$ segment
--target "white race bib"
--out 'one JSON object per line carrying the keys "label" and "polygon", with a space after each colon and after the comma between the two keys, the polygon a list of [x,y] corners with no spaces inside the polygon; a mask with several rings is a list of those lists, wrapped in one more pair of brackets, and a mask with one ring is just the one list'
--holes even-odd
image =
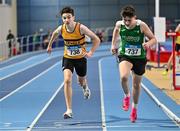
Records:
{"label": "white race bib", "polygon": [[67,55],[72,56],[77,56],[82,54],[82,50],[80,46],[78,45],[74,46],[68,46],[67,49]]}
{"label": "white race bib", "polygon": [[125,55],[132,56],[140,56],[141,54],[141,45],[134,45],[126,44],[125,47]]}

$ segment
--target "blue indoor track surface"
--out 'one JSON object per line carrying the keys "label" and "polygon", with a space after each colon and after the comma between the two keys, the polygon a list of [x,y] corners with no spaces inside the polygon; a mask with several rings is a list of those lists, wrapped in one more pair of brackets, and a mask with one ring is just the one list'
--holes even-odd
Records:
{"label": "blue indoor track surface", "polygon": [[[98,48],[93,57],[88,59],[88,65],[87,78],[89,87],[91,90],[91,97],[88,101],[84,99],[82,89],[77,83],[76,73],[74,71],[72,84],[73,90],[73,99],[72,101],[73,119],[63,120],[63,114],[66,110],[66,108],[63,87],[64,83],[63,78],[63,72],[61,67],[63,54],[63,48],[54,49],[50,56],[44,51],[32,53],[29,53],[15,57],[1,63],[0,64],[0,131],[176,131],[180,130],[178,123],[171,119],[143,88],[142,88],[138,106],[138,118],[135,123],[131,123],[129,118],[131,109],[126,112],[122,110],[122,100],[124,96],[120,83],[118,67],[115,57],[110,54],[110,43],[101,43],[100,47]],[[142,84],[145,87],[162,103],[179,118],[180,116],[180,107],[163,92],[152,83],[147,78],[143,77]],[[130,87],[132,82],[130,77]],[[88,45],[87,50],[91,49]]]}

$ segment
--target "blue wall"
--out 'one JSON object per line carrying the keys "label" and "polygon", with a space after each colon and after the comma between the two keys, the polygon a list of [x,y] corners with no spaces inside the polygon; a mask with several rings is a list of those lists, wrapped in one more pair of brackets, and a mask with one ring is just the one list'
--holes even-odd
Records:
{"label": "blue wall", "polygon": [[[56,16],[59,12],[64,6],[70,6],[74,8],[75,12],[76,20],[86,25],[91,28],[104,27],[114,26],[116,20],[120,19],[120,8],[127,4],[131,4],[135,6],[137,10],[138,19],[139,18],[143,20],[149,24],[152,24],[155,13],[154,8],[155,4],[154,3],[155,0],[17,0],[18,18],[18,35],[20,36],[25,35],[32,34],[42,28],[46,31],[50,29],[52,30],[56,28],[61,22],[61,18]],[[160,0],[160,16],[165,17],[167,20],[174,21],[174,19],[180,19],[180,10],[179,12],[180,4],[180,0]]]}

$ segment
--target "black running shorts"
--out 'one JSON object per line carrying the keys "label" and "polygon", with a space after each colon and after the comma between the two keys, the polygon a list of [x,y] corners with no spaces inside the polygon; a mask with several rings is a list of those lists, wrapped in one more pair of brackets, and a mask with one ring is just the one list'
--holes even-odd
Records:
{"label": "black running shorts", "polygon": [[175,51],[178,52],[180,51],[180,44],[176,44],[175,47]]}
{"label": "black running shorts", "polygon": [[135,74],[139,75],[143,75],[145,72],[145,68],[147,61],[146,59],[135,59],[129,58],[122,56],[118,56],[119,60],[119,62],[123,61],[127,61],[133,64],[133,66],[131,70],[133,70]]}
{"label": "black running shorts", "polygon": [[75,70],[77,74],[77,75],[82,77],[86,76],[87,70],[87,59],[85,58],[75,59],[71,59],[63,57],[62,67],[63,71],[66,69],[70,69],[73,74],[74,68]]}

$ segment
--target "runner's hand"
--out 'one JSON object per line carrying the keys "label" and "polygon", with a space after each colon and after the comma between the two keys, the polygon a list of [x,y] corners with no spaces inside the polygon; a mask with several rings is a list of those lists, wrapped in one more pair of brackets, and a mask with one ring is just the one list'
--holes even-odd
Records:
{"label": "runner's hand", "polygon": [[143,43],[142,45],[145,50],[148,50],[150,47],[148,43]]}
{"label": "runner's hand", "polygon": [[48,46],[47,49],[47,53],[50,54],[51,54],[52,50],[52,47]]}
{"label": "runner's hand", "polygon": [[114,55],[118,53],[118,49],[113,45],[111,47],[111,51],[112,55]]}
{"label": "runner's hand", "polygon": [[85,56],[85,57],[89,58],[92,57],[93,53],[94,52],[90,51],[86,53]]}

